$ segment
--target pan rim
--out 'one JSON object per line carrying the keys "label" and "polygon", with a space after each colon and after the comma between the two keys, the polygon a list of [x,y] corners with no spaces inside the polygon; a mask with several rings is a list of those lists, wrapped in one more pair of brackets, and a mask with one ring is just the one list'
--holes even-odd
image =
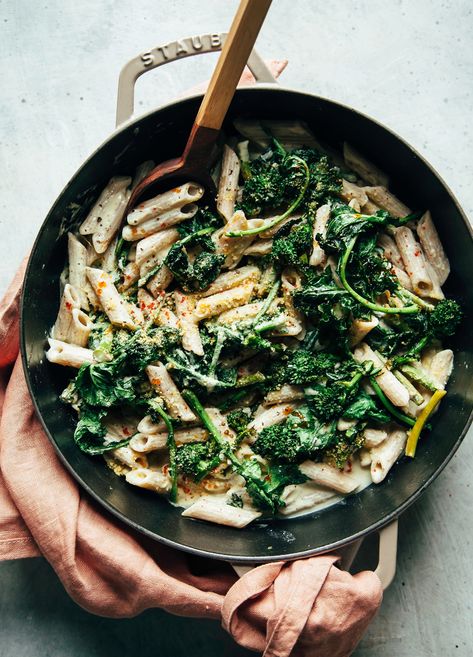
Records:
{"label": "pan rim", "polygon": [[[101,497],[74,469],[59,448],[44,420],[33,391],[33,386],[28,368],[24,315],[25,307],[25,290],[27,286],[23,284],[21,292],[20,307],[20,348],[23,370],[28,388],[36,413],[47,436],[60,460],[84,490],[96,501],[116,518],[139,533],[169,547],[175,548],[193,555],[227,561],[237,564],[260,564],[282,560],[286,561],[308,557],[338,549],[381,529],[397,518],[420,497],[451,460],[465,437],[473,421],[473,408],[457,439],[443,461],[420,487],[400,505],[377,521],[344,538],[325,545],[287,554],[274,554],[263,556],[242,555],[238,556],[196,548],[159,535],[134,521]],[[346,104],[318,95],[272,84],[259,84],[252,86],[238,88],[237,92],[253,93],[263,90],[277,93],[286,92],[325,102],[356,114],[387,132],[405,146],[431,173],[445,189],[462,219],[470,238],[473,248],[473,227],[453,192],[431,164],[408,142],[394,131],[376,119]],[[172,101],[129,120],[117,127],[87,158],[68,181],[51,206],[37,234],[32,247],[25,272],[24,281],[28,281],[31,273],[32,261],[38,245],[53,210],[70,185],[95,156],[100,151],[119,134],[137,125],[143,120],[163,110],[171,109],[187,101],[202,98],[203,93],[195,93]]]}

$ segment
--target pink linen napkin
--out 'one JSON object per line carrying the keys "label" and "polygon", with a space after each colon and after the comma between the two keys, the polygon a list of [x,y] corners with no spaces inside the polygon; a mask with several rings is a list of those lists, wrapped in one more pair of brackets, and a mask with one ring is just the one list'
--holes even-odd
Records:
{"label": "pink linen napkin", "polygon": [[[366,571],[353,576],[337,567],[337,555],[323,555],[287,563],[277,562],[259,566],[238,579],[228,564],[187,555],[141,536],[110,515],[85,494],[59,461],[36,416],[26,384],[19,354],[19,297],[26,264],[25,260],[0,305],[0,560],[44,556],[55,570],[69,594],[76,602],[91,613],[120,618],[134,616],[148,608],[158,607],[178,615],[218,619],[239,644],[270,657],[346,657],[351,654],[380,605],[382,596],[380,581],[374,573]],[[276,76],[284,67],[285,63],[277,62],[271,65]]]}

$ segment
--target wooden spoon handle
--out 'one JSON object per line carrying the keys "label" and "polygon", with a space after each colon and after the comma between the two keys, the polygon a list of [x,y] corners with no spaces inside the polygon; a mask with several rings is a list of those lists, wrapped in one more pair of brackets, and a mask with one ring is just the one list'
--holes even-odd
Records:
{"label": "wooden spoon handle", "polygon": [[200,107],[194,125],[213,129],[220,130],[236,88],[271,3],[271,0],[241,0],[238,10],[233,21],[207,90]]}

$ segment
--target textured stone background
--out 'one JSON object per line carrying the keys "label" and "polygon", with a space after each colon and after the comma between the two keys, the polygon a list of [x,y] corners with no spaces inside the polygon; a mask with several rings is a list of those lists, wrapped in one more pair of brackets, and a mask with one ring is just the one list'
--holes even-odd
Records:
{"label": "textured stone background", "polygon": [[[0,260],[0,295],[28,249],[53,200],[87,155],[108,135],[113,126],[117,77],[122,64],[143,50],[183,36],[227,29],[237,3],[233,0],[139,0],[131,3],[123,0],[17,0],[13,2],[0,1],[0,59],[1,63],[0,164],[2,256]],[[422,152],[439,171],[472,217],[473,201],[471,196],[473,137],[471,125],[473,69],[473,20],[469,2],[350,0],[328,3],[317,0],[275,0],[257,44],[262,55],[291,60],[283,78],[288,86],[317,93],[351,105],[389,125]],[[397,580],[386,593],[382,609],[354,655],[358,657],[393,657],[470,656],[473,644],[471,589],[473,488],[471,484],[472,441],[467,439],[449,466],[418,503],[401,518]],[[107,657],[114,655],[175,657],[191,654],[195,657],[250,655],[233,645],[216,623],[174,618],[154,610],[127,621],[114,621],[90,616],[69,600],[48,564],[39,559],[0,565],[0,657]],[[176,63],[148,75],[137,84],[139,112],[171,99],[197,81],[209,78],[214,55]]]}

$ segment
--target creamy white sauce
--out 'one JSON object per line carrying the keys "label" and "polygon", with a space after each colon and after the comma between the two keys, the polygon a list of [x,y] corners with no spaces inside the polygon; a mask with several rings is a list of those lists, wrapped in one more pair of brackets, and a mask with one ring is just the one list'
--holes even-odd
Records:
{"label": "creamy white sauce", "polygon": [[[327,488],[309,481],[302,484],[286,487],[285,491],[287,495],[286,506],[279,512],[279,516],[289,519],[311,514],[329,507],[342,501],[345,496]],[[226,503],[228,499],[227,492],[203,492],[201,488],[189,486],[189,490],[185,491],[179,486],[178,503],[174,505],[186,509],[200,498],[206,497]],[[356,491],[352,494],[356,494],[373,483],[370,474],[370,468],[361,466],[357,457],[352,462],[352,468],[349,474],[359,482]]]}

